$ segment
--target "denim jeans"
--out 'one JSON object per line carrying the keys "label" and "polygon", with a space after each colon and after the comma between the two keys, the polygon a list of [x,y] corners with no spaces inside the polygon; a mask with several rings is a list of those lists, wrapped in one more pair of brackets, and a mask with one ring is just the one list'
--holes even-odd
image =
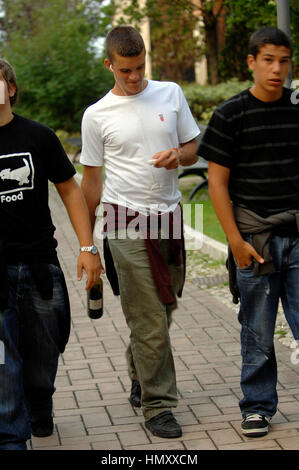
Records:
{"label": "denim jeans", "polygon": [[4,347],[5,356],[0,367],[0,450],[26,450],[26,441],[31,437],[30,423],[52,415],[52,396],[55,390],[54,383],[57,370],[59,354],[59,345],[61,341],[61,329],[59,325],[63,320],[67,321],[65,305],[65,291],[63,287],[64,278],[61,269],[54,265],[49,265],[53,280],[53,296],[51,300],[43,300],[36,288],[28,265],[20,263],[20,264],[8,266],[9,295],[8,305],[0,314],[0,340]]}
{"label": "denim jeans", "polygon": [[[295,339],[299,340],[299,237],[287,237],[273,236],[270,242],[270,251],[275,267],[275,272],[266,275],[258,276],[253,275],[253,263],[248,267],[243,269],[237,268],[237,283],[240,293],[240,301],[239,320],[241,324],[241,347],[242,359],[241,388],[244,395],[240,402],[240,408],[243,416],[249,413],[257,413],[271,417],[276,413],[278,398],[276,389],[277,381],[277,365],[274,346],[274,335],[279,299],[281,299],[284,313]],[[251,238],[247,235],[246,239],[250,242]]]}

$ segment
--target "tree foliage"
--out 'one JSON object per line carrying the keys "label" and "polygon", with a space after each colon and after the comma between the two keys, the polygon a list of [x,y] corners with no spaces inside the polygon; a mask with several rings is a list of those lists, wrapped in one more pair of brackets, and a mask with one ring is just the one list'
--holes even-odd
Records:
{"label": "tree foliage", "polygon": [[[152,52],[153,65],[157,77],[179,80],[187,77],[185,71],[190,70],[195,61],[202,55],[206,55],[208,64],[209,82],[215,85],[218,81],[235,77],[242,81],[251,78],[246,63],[248,41],[251,33],[264,26],[277,26],[277,19],[276,0],[149,0],[144,1],[145,6],[141,9],[139,0],[127,0],[122,2],[122,10],[126,18],[139,25],[146,16],[150,21],[151,28]],[[290,0],[291,24],[292,39],[294,47],[294,64],[299,67],[299,0]],[[225,14],[226,27],[225,32],[225,48],[220,48],[217,26],[220,16]],[[200,44],[194,34],[196,29],[202,39]],[[120,21],[126,21],[123,17]]]}
{"label": "tree foliage", "polygon": [[159,78],[182,80],[192,77],[191,69],[194,77],[194,64],[201,56],[206,55],[208,64],[209,79],[212,84],[218,83],[218,65],[217,60],[218,54],[217,25],[219,18],[223,11],[224,0],[145,0],[145,6],[141,9],[139,0],[126,0],[122,9],[125,17],[138,24],[147,16],[150,22],[152,49],[152,56],[154,68]]}
{"label": "tree foliage", "polygon": [[176,1],[170,2],[167,0],[161,0],[159,9],[155,7],[156,2],[153,0],[149,0],[147,7],[151,12],[151,20],[152,58],[156,73],[160,78],[183,80],[188,78],[188,74],[192,71],[195,60],[201,56],[202,52],[193,34],[196,27],[197,20],[195,16],[191,14],[181,1]]}
{"label": "tree foliage", "polygon": [[111,19],[111,9],[102,6],[103,0],[88,0],[79,2],[74,0],[2,0],[2,9],[5,14],[1,19],[0,24],[1,32],[0,55],[6,57],[8,61],[12,63],[16,71],[20,93],[19,103],[16,107],[16,111],[26,116],[44,123],[56,129],[63,129],[74,132],[79,130],[83,110],[90,104],[100,98],[111,86],[112,76],[105,69],[93,42],[99,37],[104,35]]}
{"label": "tree foliage", "polygon": [[[246,59],[248,47],[248,41],[251,34],[255,31],[261,28],[270,26],[277,27],[277,9],[275,0],[252,0],[249,2],[246,0],[225,0],[226,18],[226,35],[225,46],[221,52],[220,59],[220,70],[222,79],[227,79],[232,77],[236,77],[241,80],[245,80],[251,78],[246,63]],[[290,0],[291,30],[292,41],[294,48],[294,65],[299,67],[299,4],[298,0]]]}
{"label": "tree foliage", "polygon": [[194,35],[197,25],[197,17],[193,14],[194,6],[191,2],[184,0],[146,0],[143,7],[138,0],[128,0],[122,3],[122,13],[125,15],[120,17],[119,22],[127,22],[127,19],[137,26],[141,24],[144,18],[148,18],[150,22],[151,40],[151,52],[154,74],[155,78],[166,79],[184,80],[189,69],[193,67],[194,61],[201,56],[203,51]]}

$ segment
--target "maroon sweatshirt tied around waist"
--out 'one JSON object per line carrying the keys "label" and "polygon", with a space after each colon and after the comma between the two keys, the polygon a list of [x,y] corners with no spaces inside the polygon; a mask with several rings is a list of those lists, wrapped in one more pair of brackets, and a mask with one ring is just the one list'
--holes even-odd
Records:
{"label": "maroon sweatshirt tied around waist", "polygon": [[[104,241],[104,253],[107,277],[115,295],[119,295],[119,288],[117,276],[106,235],[113,232],[126,228],[134,228],[144,240],[148,255],[155,285],[160,295],[162,301],[165,305],[174,303],[173,292],[171,286],[171,279],[168,264],[161,252],[158,233],[162,230],[162,238],[168,238],[169,240],[171,257],[169,263],[177,266],[184,265],[184,279],[185,277],[185,255],[183,225],[182,209],[179,204],[175,211],[171,212],[145,215],[126,207],[114,204],[103,203],[104,213],[104,227],[103,232],[105,236]],[[181,298],[184,282],[183,282],[180,290],[177,295]]]}

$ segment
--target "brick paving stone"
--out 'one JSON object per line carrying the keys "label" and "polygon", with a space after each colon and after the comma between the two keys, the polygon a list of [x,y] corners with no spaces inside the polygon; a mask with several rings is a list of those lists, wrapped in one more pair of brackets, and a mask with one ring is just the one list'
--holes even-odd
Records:
{"label": "brick paving stone", "polygon": [[81,368],[70,370],[69,369],[69,374],[72,385],[73,384],[77,383],[78,385],[80,382],[84,382],[92,378],[91,372],[90,371],[88,367],[84,367],[86,368]]}
{"label": "brick paving stone", "polygon": [[228,444],[232,444],[241,443],[242,441],[239,435],[232,429],[227,429],[224,433],[222,430],[214,431],[209,431],[208,433],[211,438],[217,447],[220,448],[220,446]]}
{"label": "brick paving stone", "polygon": [[82,421],[81,412],[82,414],[81,409],[76,415],[75,411],[73,414],[68,414],[67,412],[64,414],[59,414],[55,412],[55,416],[54,420],[56,424],[64,423],[63,424],[70,422],[68,423],[81,423]]}
{"label": "brick paving stone", "polygon": [[295,414],[289,414],[285,416],[287,420],[288,419],[290,421],[298,421],[299,417],[299,413]]}
{"label": "brick paving stone", "polygon": [[226,379],[230,377],[237,377],[239,381],[240,373],[240,368],[233,364],[229,364],[226,362],[225,362],[219,367],[215,367],[215,369],[222,377]]}
{"label": "brick paving stone", "polygon": [[59,435],[61,439],[68,437],[82,436],[86,436],[86,431],[84,426],[82,422],[76,422],[71,422],[61,423],[57,424],[57,427]]}
{"label": "brick paving stone", "polygon": [[99,410],[98,412],[99,408],[98,406],[98,410],[91,414],[83,414],[82,417],[84,423],[87,429],[89,428],[103,426],[108,426],[112,423],[108,415],[105,410],[104,408],[100,414]]}
{"label": "brick paving stone", "polygon": [[66,375],[57,375],[55,383],[56,387],[61,388],[65,387],[69,387],[70,385],[70,381],[68,376]]}
{"label": "brick paving stone", "polygon": [[98,450],[96,451],[102,450],[106,451],[107,450],[121,450],[123,449],[119,441],[117,440],[111,440],[113,441],[109,441],[101,442],[103,441],[96,442],[98,441],[92,443],[91,445],[93,450]]}
{"label": "brick paving stone", "polygon": [[280,430],[289,429],[297,429],[295,430],[299,431],[299,421],[291,421],[293,422],[287,421],[284,417],[284,421],[276,421],[276,414],[275,417],[274,417],[271,422],[273,426],[274,423],[275,425],[274,427],[276,431],[278,429],[278,425],[276,428],[276,424],[279,424],[279,428]]}
{"label": "brick paving stone", "polygon": [[35,449],[39,449],[43,447],[47,447],[58,446],[60,445],[59,436],[58,438],[58,434],[55,429],[54,432],[52,435],[45,438],[40,438],[33,436],[32,439],[32,445]]}
{"label": "brick paving stone", "polygon": [[204,364],[208,362],[196,348],[192,355],[188,352],[180,352],[180,356],[181,358],[188,367],[190,369],[198,364]]}
{"label": "brick paving stone", "polygon": [[243,419],[241,418],[239,410],[237,412],[230,414],[222,414],[220,411],[219,415],[202,416],[200,417],[200,421],[202,424],[219,423],[223,422],[227,422],[231,423],[233,421],[240,421]]}
{"label": "brick paving stone", "polygon": [[275,440],[268,440],[266,441],[261,438],[251,438],[250,440],[249,438],[246,442],[240,443],[234,443],[223,445],[219,445],[221,446],[217,447],[220,450],[238,450],[236,451],[245,450],[279,450],[283,449],[279,445]]}
{"label": "brick paving stone", "polygon": [[238,405],[239,400],[234,396],[232,395],[225,395],[223,396],[211,397],[212,400],[220,409],[234,406]]}
{"label": "brick paving stone", "polygon": [[296,399],[296,401],[288,402],[280,402],[279,404],[279,408],[280,412],[284,414],[286,416],[290,415],[294,416],[296,413],[298,416],[299,410],[299,403]]}
{"label": "brick paving stone", "polygon": [[192,412],[188,410],[189,411],[185,411],[182,413],[177,412],[176,415],[176,417],[181,426],[196,424],[198,423],[197,419]]}
{"label": "brick paving stone", "polygon": [[134,431],[128,431],[120,433],[118,433],[118,436],[121,442],[124,447],[131,446],[141,445],[150,443],[150,442],[147,436],[143,430],[141,430],[137,433]]}
{"label": "brick paving stone", "polygon": [[189,371],[189,369],[181,358],[182,357],[178,356],[174,355],[174,359],[175,367],[177,373],[177,377],[179,377],[180,372],[185,371]]}
{"label": "brick paving stone", "polygon": [[109,413],[113,421],[116,418],[120,418],[132,416],[135,416],[134,410],[132,406],[128,403],[127,405],[123,405],[107,406],[108,413]]}
{"label": "brick paving stone", "polygon": [[295,437],[279,438],[276,439],[276,440],[281,447],[285,450],[299,450],[299,435]]}
{"label": "brick paving stone", "polygon": [[87,391],[79,391],[74,393],[79,406],[80,408],[81,403],[86,404],[90,406],[98,406],[100,398],[100,394],[98,390],[91,390]]}
{"label": "brick paving stone", "polygon": [[200,422],[202,418],[209,416],[209,417],[214,416],[221,414],[220,410],[213,404],[211,403],[209,404],[191,405],[190,407],[199,420]]}
{"label": "brick paving stone", "polygon": [[104,443],[116,441],[119,442],[119,440],[117,434],[111,433],[107,434],[89,434],[85,436],[78,436],[68,437],[61,439],[62,446],[63,445],[73,445],[77,444],[77,445],[79,449],[81,444],[86,444],[90,445],[96,443]]}
{"label": "brick paving stone", "polygon": [[136,411],[133,416],[122,417],[114,418],[112,419],[113,423],[115,426],[119,425],[124,426],[130,425],[133,423],[139,424],[144,423],[144,419],[142,415],[141,411]]}
{"label": "brick paving stone", "polygon": [[73,349],[66,351],[63,355],[63,359],[65,364],[68,361],[81,360],[85,358],[84,352],[81,346],[76,348],[71,348]]}
{"label": "brick paving stone", "polygon": [[208,384],[223,384],[224,381],[222,377],[213,369],[206,368],[202,373],[197,373],[196,376],[201,386],[203,386],[203,387]]}
{"label": "brick paving stone", "polygon": [[278,443],[278,440],[285,439],[293,438],[298,440],[299,442],[299,434],[298,430],[294,429],[289,429],[285,430],[277,429],[277,431],[275,427],[271,427],[271,431],[267,435],[263,437],[264,440],[271,439],[275,439]]}
{"label": "brick paving stone", "polygon": [[179,391],[181,395],[184,395],[184,393],[190,394],[196,391],[202,391],[202,388],[196,379],[192,379],[192,378],[189,380],[182,380],[178,379],[177,382],[177,386]]}
{"label": "brick paving stone", "polygon": [[167,450],[174,450],[172,451],[179,450],[184,450],[184,446],[183,446],[182,442],[179,441],[173,442],[173,440],[170,441],[163,439],[163,442],[159,441],[159,443],[149,444],[145,445],[131,446],[127,446],[126,445],[125,450],[132,450],[130,451],[137,450],[144,450],[142,451],[151,450],[151,451],[156,450],[160,451]]}
{"label": "brick paving stone", "polygon": [[187,450],[196,450],[200,451],[209,450],[216,450],[217,448],[210,438],[202,438],[201,439],[188,441],[183,440]]}
{"label": "brick paving stone", "polygon": [[91,365],[91,370],[93,374],[94,377],[100,377],[106,372],[111,372],[114,370],[111,361],[110,362],[109,358],[102,358],[95,362],[92,362]]}
{"label": "brick paving stone", "polygon": [[224,433],[226,429],[231,429],[232,426],[230,422],[226,421],[227,422],[215,422],[217,423],[209,422],[202,424],[188,425],[184,426],[184,435],[186,434],[200,432],[206,432],[206,433],[210,430],[222,430]]}
{"label": "brick paving stone", "polygon": [[54,411],[68,409],[78,408],[78,406],[75,399],[73,395],[72,395],[68,397],[59,397],[59,393],[57,393],[57,395],[55,398],[54,407]]}
{"label": "brick paving stone", "polygon": [[[59,450],[71,451],[86,450],[92,450],[92,448],[90,444],[89,443],[85,443],[81,442],[78,446],[78,443],[73,443],[71,442],[67,445],[62,445],[60,449]],[[53,448],[52,450],[56,450],[58,449]],[[46,450],[50,450],[52,449],[44,449]]]}
{"label": "brick paving stone", "polygon": [[209,394],[213,395],[216,393],[214,392],[227,393],[228,390],[228,394],[234,387],[239,385],[239,382],[237,381],[235,382],[216,383],[212,384],[203,384],[203,386],[204,390],[208,392]]}
{"label": "brick paving stone", "polygon": [[206,439],[209,437],[206,432],[202,431],[188,432],[186,426],[183,426],[184,436],[183,435],[183,440],[186,444],[186,442],[197,440],[196,441],[204,439]]}

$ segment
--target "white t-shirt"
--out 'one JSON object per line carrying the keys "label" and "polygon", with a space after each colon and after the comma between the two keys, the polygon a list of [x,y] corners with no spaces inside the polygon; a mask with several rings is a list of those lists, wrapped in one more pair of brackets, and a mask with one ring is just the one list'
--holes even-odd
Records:
{"label": "white t-shirt", "polygon": [[177,148],[180,143],[185,143],[193,139],[200,133],[181,89],[176,83],[153,81],[149,80],[146,88],[136,95],[126,96],[119,96],[109,92],[99,101],[87,108],[83,116],[82,125],[82,142],[81,163],[88,166],[105,166],[105,183],[102,198],[102,202],[120,204],[145,214],[159,210],[164,211],[174,211],[181,198],[181,194],[178,188],[178,170],[167,170],[163,168],[156,168],[148,163],[156,153],[173,148]]}

